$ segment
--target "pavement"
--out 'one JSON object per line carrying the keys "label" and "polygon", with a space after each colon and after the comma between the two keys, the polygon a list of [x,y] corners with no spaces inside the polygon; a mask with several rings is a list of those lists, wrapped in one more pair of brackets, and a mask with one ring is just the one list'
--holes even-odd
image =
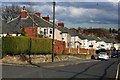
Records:
{"label": "pavement", "polygon": [[[90,60],[80,59],[76,59],[76,60],[62,61],[56,62],[42,63],[36,64],[32,63],[26,64],[16,64],[4,63],[0,63],[0,65],[4,65],[15,66],[25,66],[38,67],[59,67],[73,65],[82,63],[91,62],[95,62],[100,60]],[[0,62],[1,62],[1,61],[0,60]]]}

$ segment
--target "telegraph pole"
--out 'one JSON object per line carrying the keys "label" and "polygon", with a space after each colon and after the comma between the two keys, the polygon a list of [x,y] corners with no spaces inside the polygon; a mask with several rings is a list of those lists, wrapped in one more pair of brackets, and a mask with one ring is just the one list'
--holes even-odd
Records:
{"label": "telegraph pole", "polygon": [[53,33],[52,46],[52,62],[54,62],[54,36],[55,24],[55,2],[53,2]]}

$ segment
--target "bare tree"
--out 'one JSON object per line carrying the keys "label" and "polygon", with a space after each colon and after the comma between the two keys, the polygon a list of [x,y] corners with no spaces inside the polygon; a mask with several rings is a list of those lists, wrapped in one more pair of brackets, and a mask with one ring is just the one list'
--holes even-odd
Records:
{"label": "bare tree", "polygon": [[[17,5],[13,5],[11,6],[2,6],[2,19],[6,21],[8,21],[20,15],[22,7],[21,7]],[[32,8],[31,10],[32,5],[31,4],[28,8],[27,6],[27,10],[29,13],[33,13],[34,12]]]}
{"label": "bare tree", "polygon": [[19,15],[20,15],[21,10],[20,6],[16,5],[11,5],[13,6],[2,6],[2,19],[6,21],[8,21],[18,16]]}

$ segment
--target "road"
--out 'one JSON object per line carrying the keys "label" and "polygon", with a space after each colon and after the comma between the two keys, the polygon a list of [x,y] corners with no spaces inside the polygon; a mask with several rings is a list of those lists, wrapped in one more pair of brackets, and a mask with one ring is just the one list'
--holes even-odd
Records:
{"label": "road", "polygon": [[[43,67],[37,66],[33,67],[27,66],[3,66],[3,76],[2,74],[3,78],[63,78],[64,78],[68,80],[74,80],[74,78],[81,79],[88,79],[103,80],[107,80],[105,79],[111,80],[115,80],[117,71],[117,66],[119,62],[118,58],[113,58],[107,61],[94,61],[90,62],[92,61],[77,64],[73,65],[64,66],[58,67]],[[119,70],[118,72],[120,72]],[[36,79],[32,79],[34,80]]]}

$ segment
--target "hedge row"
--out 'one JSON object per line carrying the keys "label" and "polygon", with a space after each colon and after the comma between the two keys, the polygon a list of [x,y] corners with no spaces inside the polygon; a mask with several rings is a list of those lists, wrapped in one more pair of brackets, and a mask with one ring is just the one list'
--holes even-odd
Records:
{"label": "hedge row", "polygon": [[38,54],[44,53],[48,54],[46,53],[51,53],[52,49],[52,43],[51,45],[52,41],[51,39],[41,38],[30,38],[21,36],[19,37],[4,37],[2,40],[2,49],[4,54],[11,54],[12,55],[24,53],[25,54],[29,53],[32,54]]}
{"label": "hedge row", "polygon": [[31,51],[29,52],[34,53],[36,54],[37,52],[38,54],[41,53],[45,53],[45,54],[53,52],[52,51],[52,40],[51,39],[43,38],[32,38],[31,41]]}

